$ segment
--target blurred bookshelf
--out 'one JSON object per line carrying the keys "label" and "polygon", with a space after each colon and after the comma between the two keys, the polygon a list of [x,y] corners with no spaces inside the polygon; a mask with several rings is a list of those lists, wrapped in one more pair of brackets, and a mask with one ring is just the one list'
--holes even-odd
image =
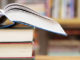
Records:
{"label": "blurred bookshelf", "polygon": [[[19,3],[20,3],[36,11],[42,15],[48,16],[49,17],[53,19],[54,20],[58,21],[67,33],[69,35],[66,37],[55,34],[53,34],[53,33],[38,29],[35,29],[35,36],[36,46],[39,48],[36,48],[36,55],[41,55],[43,55],[39,57],[39,56],[36,57],[36,59],[41,60],[37,58],[41,58],[41,59],[45,60],[46,57],[51,59],[52,60],[52,59],[56,60],[60,60],[56,57],[48,57],[51,56],[59,56],[57,55],[62,56],[70,56],[68,55],[73,56],[73,55],[76,56],[80,56],[80,0],[33,0],[35,1],[31,0],[6,0],[6,2],[5,4],[4,2],[5,0],[0,0],[0,2],[2,6],[0,6],[1,8],[5,6],[3,5],[7,5],[9,3],[14,3],[12,2]],[[65,57],[58,57],[62,60],[65,58],[67,59],[65,60],[69,60],[68,58],[75,60],[78,59],[76,60],[80,59],[80,57],[67,57],[69,58]],[[56,42],[54,41],[58,42],[56,43],[57,44],[53,43],[54,45],[49,46],[50,42]],[[61,53],[59,52],[63,53],[62,55],[60,54],[60,55],[56,53],[55,52],[56,49],[56,52]],[[58,44],[63,44],[60,46],[58,46]],[[49,53],[53,53],[54,54],[49,54]],[[22,26],[24,25],[20,25],[18,26]],[[2,1],[3,3],[3,4],[1,3]],[[64,44],[65,42],[66,44],[66,45]],[[51,49],[51,50],[47,50],[49,49]],[[71,52],[70,55],[69,52],[70,52]],[[74,45],[69,45],[72,44]],[[50,48],[55,48],[53,49]],[[68,51],[68,54],[65,53],[67,53]],[[72,43],[69,43],[70,42]]]}

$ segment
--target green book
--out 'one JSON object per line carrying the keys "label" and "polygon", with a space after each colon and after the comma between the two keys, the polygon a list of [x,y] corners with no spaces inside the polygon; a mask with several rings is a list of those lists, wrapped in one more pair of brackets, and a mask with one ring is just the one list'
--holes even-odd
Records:
{"label": "green book", "polygon": [[17,58],[11,59],[13,58],[6,58],[8,59],[2,58],[4,59],[1,58],[0,60],[36,60],[33,58]]}

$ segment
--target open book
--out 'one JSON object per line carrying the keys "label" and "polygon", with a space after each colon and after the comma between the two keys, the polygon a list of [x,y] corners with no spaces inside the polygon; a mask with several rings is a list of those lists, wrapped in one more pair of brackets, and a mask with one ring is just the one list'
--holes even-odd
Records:
{"label": "open book", "polygon": [[59,23],[58,23],[52,19],[45,16],[43,16],[29,8],[24,6],[20,4],[14,3],[8,5],[2,10],[1,11],[9,20],[14,21],[20,21],[30,25],[30,26],[34,26],[34,27],[46,30],[51,32],[60,34],[65,35],[67,35],[62,28]]}

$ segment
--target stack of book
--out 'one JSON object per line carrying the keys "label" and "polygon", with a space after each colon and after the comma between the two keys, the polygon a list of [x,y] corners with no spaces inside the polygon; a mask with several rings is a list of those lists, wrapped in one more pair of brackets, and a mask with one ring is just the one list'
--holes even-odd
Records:
{"label": "stack of book", "polygon": [[[28,26],[29,25],[20,24],[19,22],[15,22],[15,25],[14,22],[9,21],[9,20],[6,16],[1,13],[0,14],[0,25],[1,23],[0,28],[0,59],[3,60],[1,59],[6,60],[34,60],[34,52],[33,47],[34,43],[33,39],[34,27]],[[3,28],[9,28],[7,29],[1,29]]]}
{"label": "stack of book", "polygon": [[[1,25],[5,25],[4,22],[5,24],[5,20],[6,22],[8,17],[10,21],[13,22],[13,25],[14,25],[17,25],[16,24],[16,23],[20,23],[20,24],[27,25],[26,27],[28,28],[19,30],[12,29],[0,30],[1,31],[0,34],[0,38],[1,36],[0,41],[1,43],[0,54],[1,52],[0,57],[3,59],[20,59],[18,60],[23,59],[29,59],[27,60],[32,59],[34,59],[34,55],[33,52],[34,54],[33,45],[33,34],[34,30],[33,26],[34,27],[48,31],[62,35],[66,35],[65,36],[67,35],[64,31],[60,25],[61,24],[59,24],[54,20],[45,16],[40,15],[40,14],[33,10],[20,4],[13,3],[8,5],[4,8],[5,9],[0,10],[1,12],[5,17],[5,19],[1,19],[0,21],[2,21],[1,24]],[[11,25],[7,25],[9,26],[7,27],[11,26],[13,26]],[[32,26],[32,28],[30,27],[28,26]],[[14,24],[14,21],[15,23],[15,24]]]}
{"label": "stack of book", "polygon": [[34,56],[33,52],[34,54],[33,49],[33,36],[34,28],[28,27],[29,28],[21,29],[0,29],[0,59],[9,60],[34,60]]}

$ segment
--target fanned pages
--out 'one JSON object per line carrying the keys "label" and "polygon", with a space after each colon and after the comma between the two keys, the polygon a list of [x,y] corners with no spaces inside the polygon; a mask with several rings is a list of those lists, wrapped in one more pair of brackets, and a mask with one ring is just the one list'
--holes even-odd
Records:
{"label": "fanned pages", "polygon": [[[0,42],[32,42],[33,40],[33,35],[34,29],[23,29],[19,30],[21,29],[15,29],[17,30],[13,29],[5,29],[7,30],[1,29],[0,32]],[[5,38],[4,39],[4,37],[5,37]],[[13,40],[13,38],[14,38],[14,39]]]}
{"label": "fanned pages", "polygon": [[35,26],[35,27],[39,28],[52,32],[64,35],[67,35],[62,28],[57,22],[52,19],[45,16],[42,16],[36,12],[29,8],[22,5],[15,3],[14,3],[7,5],[3,10],[5,15],[12,21],[21,21],[31,25],[31,26]]}
{"label": "fanned pages", "polygon": [[[32,50],[33,46],[32,43],[0,43],[0,58],[30,58],[34,57],[32,55]],[[0,60],[1,60],[2,59],[0,59]],[[12,60],[13,59],[11,59],[11,60]]]}

